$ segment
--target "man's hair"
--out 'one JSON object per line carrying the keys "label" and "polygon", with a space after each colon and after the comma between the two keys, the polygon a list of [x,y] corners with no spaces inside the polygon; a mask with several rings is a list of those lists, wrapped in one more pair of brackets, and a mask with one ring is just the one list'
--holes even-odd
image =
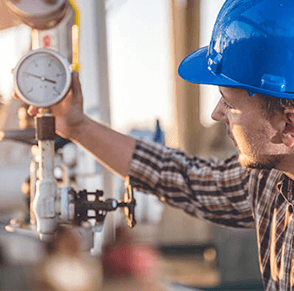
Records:
{"label": "man's hair", "polygon": [[276,112],[281,112],[283,113],[286,108],[294,108],[294,99],[290,99],[280,98],[273,97],[260,94],[258,94],[258,95],[262,102],[262,108],[266,110],[265,111],[266,115],[270,117],[271,116]]}

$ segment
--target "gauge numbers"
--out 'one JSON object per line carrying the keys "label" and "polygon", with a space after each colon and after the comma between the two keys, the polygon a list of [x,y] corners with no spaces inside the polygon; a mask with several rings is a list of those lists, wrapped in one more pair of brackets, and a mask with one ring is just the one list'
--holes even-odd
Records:
{"label": "gauge numbers", "polygon": [[71,69],[67,60],[55,51],[47,49],[40,49],[38,50],[31,51],[20,60],[14,72],[14,79],[17,93],[24,102],[37,107],[47,107],[55,104],[61,101],[69,91],[71,83]]}

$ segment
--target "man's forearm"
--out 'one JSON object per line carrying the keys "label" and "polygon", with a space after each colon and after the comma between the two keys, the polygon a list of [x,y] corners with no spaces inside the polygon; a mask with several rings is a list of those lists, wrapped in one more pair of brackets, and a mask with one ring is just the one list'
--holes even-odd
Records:
{"label": "man's forearm", "polygon": [[72,141],[78,144],[93,154],[94,157],[107,168],[125,178],[128,174],[131,161],[136,142],[133,138],[130,137],[117,132],[104,125],[101,124],[94,121],[89,118],[86,118],[82,125],[78,127],[73,132],[71,138]]}

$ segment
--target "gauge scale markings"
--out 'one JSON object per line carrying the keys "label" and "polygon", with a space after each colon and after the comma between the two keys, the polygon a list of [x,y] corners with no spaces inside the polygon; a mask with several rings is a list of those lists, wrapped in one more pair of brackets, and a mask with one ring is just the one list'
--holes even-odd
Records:
{"label": "gauge scale markings", "polygon": [[63,99],[69,90],[71,82],[71,69],[69,64],[66,59],[56,52],[48,49],[40,49],[30,52],[22,58],[16,68],[15,77],[16,88],[21,98],[27,103],[39,107],[45,107],[50,106],[59,102]]}

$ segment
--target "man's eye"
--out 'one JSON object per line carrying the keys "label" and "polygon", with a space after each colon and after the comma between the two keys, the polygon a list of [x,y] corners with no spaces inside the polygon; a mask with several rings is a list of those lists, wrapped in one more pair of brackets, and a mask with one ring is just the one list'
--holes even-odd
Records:
{"label": "man's eye", "polygon": [[233,108],[225,101],[223,103],[226,108],[231,109]]}

